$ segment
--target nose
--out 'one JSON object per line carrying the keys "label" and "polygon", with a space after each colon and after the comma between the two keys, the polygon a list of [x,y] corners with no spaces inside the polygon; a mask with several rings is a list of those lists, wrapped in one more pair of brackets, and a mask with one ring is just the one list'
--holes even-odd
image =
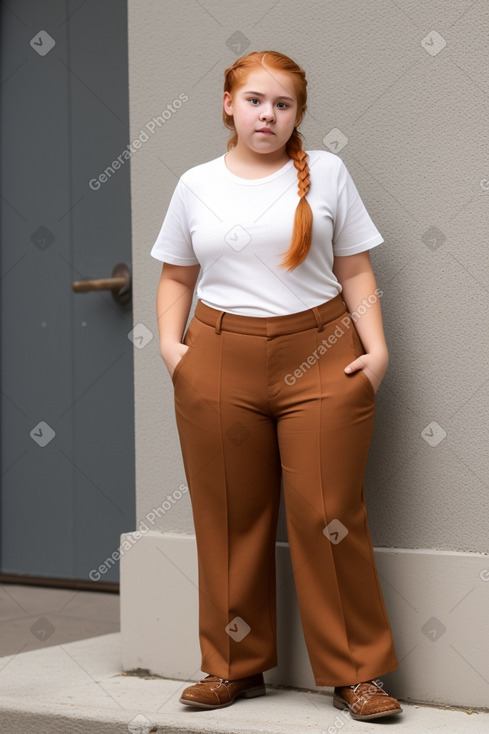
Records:
{"label": "nose", "polygon": [[274,118],[274,113],[272,105],[264,104],[261,111],[260,115],[260,119],[265,120],[273,120]]}

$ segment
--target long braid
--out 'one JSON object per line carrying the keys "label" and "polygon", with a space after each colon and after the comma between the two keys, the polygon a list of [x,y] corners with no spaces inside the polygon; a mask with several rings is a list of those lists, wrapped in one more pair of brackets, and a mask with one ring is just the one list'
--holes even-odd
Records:
{"label": "long braid", "polygon": [[287,153],[292,159],[297,170],[298,184],[298,194],[300,198],[295,213],[292,241],[280,265],[291,271],[298,265],[307,257],[312,243],[312,232],[313,214],[309,203],[306,198],[310,188],[310,172],[307,153],[302,148],[302,137],[295,127],[286,147]]}

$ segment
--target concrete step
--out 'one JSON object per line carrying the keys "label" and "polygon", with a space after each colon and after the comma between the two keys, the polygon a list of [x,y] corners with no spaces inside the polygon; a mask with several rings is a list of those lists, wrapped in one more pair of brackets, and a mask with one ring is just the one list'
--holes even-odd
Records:
{"label": "concrete step", "polygon": [[[324,734],[373,733],[372,722],[353,721],[349,714],[333,708],[331,695],[317,691],[304,691],[267,687],[267,696],[251,699],[238,699],[233,705],[220,710],[203,710],[182,705],[178,700],[182,690],[193,682],[165,679],[159,677],[126,675],[121,670],[120,632],[118,632],[0,657],[0,729],[3,734],[145,734],[155,733],[218,734]],[[449,734],[487,734],[489,730],[489,713],[409,704],[402,701],[403,713],[380,722],[402,726],[403,733],[442,732]]]}

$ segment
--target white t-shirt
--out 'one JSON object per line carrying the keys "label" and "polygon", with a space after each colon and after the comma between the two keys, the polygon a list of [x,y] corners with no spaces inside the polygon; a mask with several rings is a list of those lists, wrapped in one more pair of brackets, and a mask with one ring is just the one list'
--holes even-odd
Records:
{"label": "white t-shirt", "polygon": [[307,258],[291,272],[278,266],[291,241],[295,211],[299,201],[297,171],[292,160],[270,175],[257,179],[244,179],[232,173],[226,166],[225,155],[191,168],[181,175],[174,191],[160,231],[150,253],[155,259],[182,266],[201,265],[196,294],[208,306],[231,313],[249,316],[266,317],[296,313],[328,301],[343,290],[332,270],[334,256],[347,256],[370,249],[384,241],[369,215],[342,158],[328,151],[310,150],[308,154],[311,182],[307,198],[313,212],[312,244]]}

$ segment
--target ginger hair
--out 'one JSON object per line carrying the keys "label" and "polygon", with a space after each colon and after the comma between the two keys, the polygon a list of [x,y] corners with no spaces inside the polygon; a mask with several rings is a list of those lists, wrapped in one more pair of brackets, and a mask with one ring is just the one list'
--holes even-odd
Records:
{"label": "ginger hair", "polygon": [[[267,68],[289,74],[292,79],[297,103],[297,123],[286,145],[286,152],[293,161],[297,171],[299,200],[296,208],[291,242],[287,251],[283,253],[283,259],[279,266],[292,270],[300,264],[308,255],[312,240],[313,212],[306,198],[310,188],[310,172],[307,153],[302,149],[303,137],[297,128],[302,121],[307,105],[307,81],[305,77],[305,71],[290,58],[276,51],[251,52],[237,60],[224,71],[225,80],[224,88],[230,95],[245,84],[248,75],[251,71],[262,68]],[[222,110],[224,125],[234,133],[227,141],[227,151],[236,146],[238,139],[232,116]]]}

